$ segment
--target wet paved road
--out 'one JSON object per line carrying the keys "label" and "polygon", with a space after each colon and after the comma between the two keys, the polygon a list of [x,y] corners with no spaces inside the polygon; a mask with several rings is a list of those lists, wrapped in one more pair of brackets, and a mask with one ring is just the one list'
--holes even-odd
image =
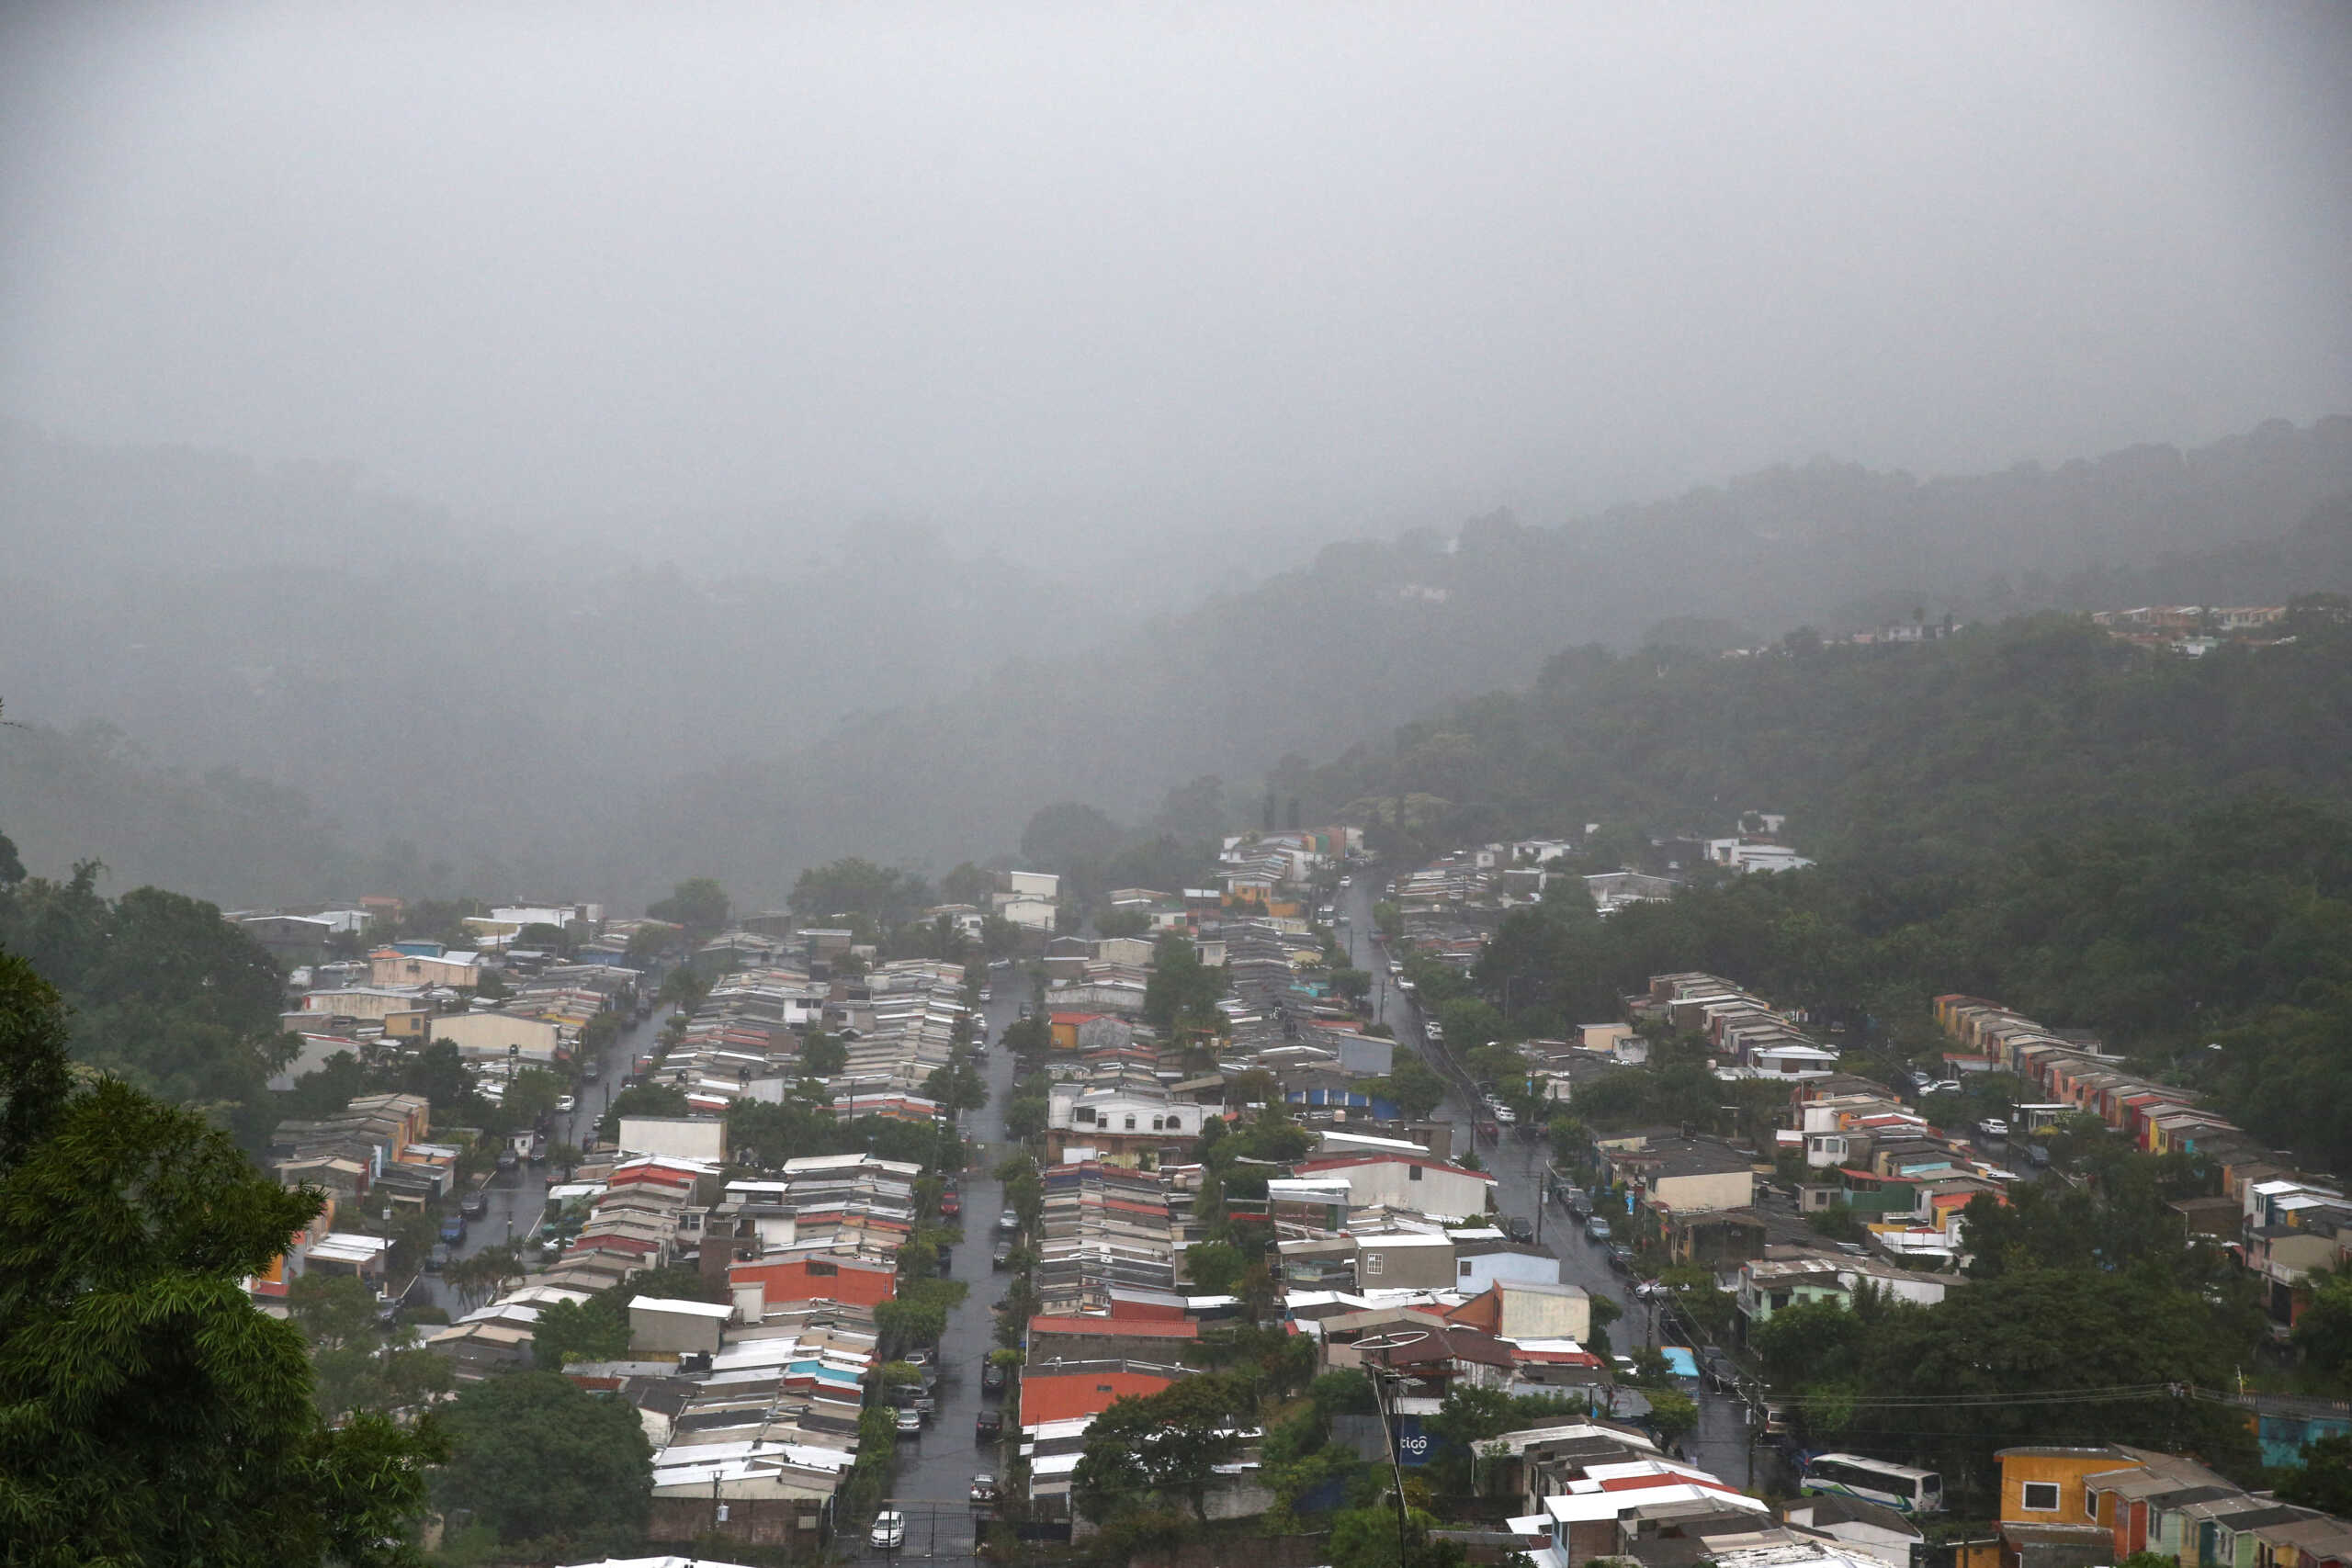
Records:
{"label": "wet paved road", "polygon": [[[469,1257],[484,1248],[527,1237],[542,1218],[548,1185],[563,1173],[553,1166],[523,1163],[514,1171],[495,1172],[483,1190],[490,1202],[485,1216],[471,1222],[465,1240],[453,1249],[457,1257]],[[652,1048],[668,1010],[657,1009],[649,1020],[625,1027],[600,1061],[600,1080],[582,1086],[579,1105],[571,1115],[556,1115],[549,1129],[549,1145],[569,1142],[584,1148],[594,1138],[595,1123],[620,1086],[635,1053]],[[406,1297],[411,1305],[438,1304],[455,1318],[466,1309],[456,1292],[438,1275],[422,1274]],[[526,1265],[537,1261],[526,1253]]]}
{"label": "wet paved road", "polygon": [[[1609,1268],[1604,1247],[1589,1241],[1565,1208],[1538,1201],[1550,1156],[1548,1142],[1521,1140],[1510,1131],[1494,1145],[1476,1143],[1475,1123],[1459,1088],[1453,1088],[1436,1115],[1454,1124],[1454,1151],[1476,1148],[1485,1168],[1497,1177],[1501,1212],[1540,1224],[1539,1245],[1563,1260],[1563,1280],[1617,1302],[1623,1315],[1609,1332],[1617,1353],[1657,1341],[1650,1307],[1632,1295],[1633,1280]],[[1385,948],[1374,944],[1372,907],[1385,875],[1375,869],[1357,873],[1354,886],[1340,894],[1339,908],[1351,918],[1343,937],[1353,964],[1374,974],[1375,1014],[1394,1029],[1400,1042],[1421,1042],[1421,1015],[1411,996],[1397,989],[1387,973]],[[1746,1484],[1750,1475],[1750,1433],[1745,1404],[1714,1392],[1699,1391],[1700,1426],[1681,1445],[1690,1461],[1735,1484]],[[1754,1462],[1763,1466],[1770,1453],[1758,1448]],[[1446,1063],[1434,1059],[1432,1065],[1446,1072]]]}
{"label": "wet paved road", "polygon": [[1001,1187],[989,1172],[1003,1156],[1002,1114],[1018,1070],[1012,1055],[994,1043],[1031,995],[1028,980],[1018,968],[991,971],[991,1000],[984,1006],[991,1049],[986,1073],[991,1097],[986,1107],[964,1116],[965,1135],[981,1146],[962,1183],[962,1240],[953,1243],[949,1275],[970,1287],[965,1303],[950,1314],[941,1349],[942,1378],[936,1416],[919,1437],[901,1437],[893,1504],[908,1516],[908,1540],[901,1551],[876,1552],[863,1540],[839,1541],[840,1550],[860,1549],[859,1561],[972,1561],[976,1529],[967,1493],[975,1473],[1003,1474],[998,1445],[977,1443],[973,1430],[978,1411],[1002,1402],[981,1392],[982,1369],[988,1353],[995,1348],[993,1303],[1009,1289],[1013,1276],[990,1269],[996,1218],[1003,1207]]}

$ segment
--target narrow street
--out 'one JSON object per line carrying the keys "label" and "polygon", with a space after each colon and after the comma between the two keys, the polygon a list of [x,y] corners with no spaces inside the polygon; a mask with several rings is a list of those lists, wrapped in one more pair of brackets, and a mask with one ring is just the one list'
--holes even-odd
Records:
{"label": "narrow street", "polygon": [[[1376,929],[1372,915],[1381,876],[1377,868],[1365,868],[1338,897],[1340,910],[1351,919],[1343,936],[1351,964],[1373,974],[1374,1015],[1394,1030],[1400,1043],[1419,1048],[1448,1080],[1450,1091],[1435,1115],[1454,1124],[1454,1151],[1476,1150],[1483,1166],[1498,1179],[1498,1200],[1502,1214],[1526,1217],[1537,1229],[1537,1244],[1563,1260],[1563,1280],[1618,1303],[1623,1314],[1609,1332],[1617,1352],[1657,1342],[1652,1311],[1633,1296],[1634,1279],[1615,1273],[1607,1263],[1605,1247],[1589,1240],[1564,1206],[1541,1201],[1544,1174],[1551,1159],[1548,1142],[1507,1135],[1491,1145],[1476,1142],[1476,1118],[1456,1082],[1457,1073],[1424,1043],[1421,1012],[1410,994],[1399,990],[1387,972],[1384,950],[1372,940]],[[1701,1425],[1681,1445],[1692,1462],[1736,1484],[1750,1477],[1750,1428],[1745,1403],[1704,1388],[1697,1390]]]}
{"label": "narrow street", "polygon": [[[990,1096],[988,1105],[963,1117],[964,1135],[977,1146],[973,1165],[962,1178],[961,1240],[953,1240],[949,1275],[970,1287],[964,1303],[950,1313],[941,1348],[937,1413],[920,1436],[900,1438],[892,1506],[907,1516],[909,1535],[902,1550],[876,1552],[863,1537],[838,1540],[837,1549],[861,1562],[972,1561],[976,1526],[968,1493],[975,1473],[1003,1474],[998,1445],[975,1441],[975,1416],[984,1405],[1001,1406],[1001,1398],[982,1395],[982,1370],[989,1352],[995,1348],[993,1304],[1012,1286],[1012,1275],[993,1270],[989,1260],[1003,1190],[990,1172],[1005,1154],[1001,1117],[1019,1069],[1011,1053],[994,1043],[1030,998],[1029,981],[1019,967],[989,971],[992,998],[984,1007],[990,1049],[986,1073]],[[948,1221],[953,1238],[957,1222]]]}
{"label": "narrow street", "polygon": [[[495,1172],[482,1190],[490,1205],[483,1217],[470,1222],[464,1240],[451,1250],[454,1258],[470,1257],[487,1247],[528,1237],[544,1212],[549,1183],[562,1174],[548,1164],[534,1165],[526,1160],[512,1171]],[[568,1142],[584,1149],[594,1138],[595,1125],[626,1076],[634,1053],[650,1049],[658,1037],[667,1010],[658,1007],[648,1020],[626,1024],[599,1061],[599,1081],[581,1086],[580,1102],[571,1113],[555,1115],[548,1134],[550,1145]],[[440,1274],[421,1273],[405,1298],[411,1305],[438,1305],[457,1318],[465,1307]]]}

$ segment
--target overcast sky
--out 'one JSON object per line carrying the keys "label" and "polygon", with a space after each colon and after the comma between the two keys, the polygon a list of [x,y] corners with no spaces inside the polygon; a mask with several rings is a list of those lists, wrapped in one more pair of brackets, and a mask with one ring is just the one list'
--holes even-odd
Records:
{"label": "overcast sky", "polygon": [[826,529],[875,511],[923,519],[977,546],[1281,525],[1317,534],[1363,532],[1513,504],[1532,521],[1820,452],[1928,472],[1977,468],[2352,410],[2352,6],[2323,5],[1590,6],[471,4],[12,7],[0,32],[0,411],[75,437],[196,443],[275,458],[334,458],[458,508],[534,527],[580,514],[752,508]]}

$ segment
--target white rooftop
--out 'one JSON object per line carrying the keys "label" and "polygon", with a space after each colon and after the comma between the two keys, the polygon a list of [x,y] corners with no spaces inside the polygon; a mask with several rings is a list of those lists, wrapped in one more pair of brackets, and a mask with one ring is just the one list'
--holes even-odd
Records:
{"label": "white rooftop", "polygon": [[734,1308],[729,1304],[670,1298],[637,1296],[629,1303],[631,1310],[647,1309],[722,1320],[733,1315]]}

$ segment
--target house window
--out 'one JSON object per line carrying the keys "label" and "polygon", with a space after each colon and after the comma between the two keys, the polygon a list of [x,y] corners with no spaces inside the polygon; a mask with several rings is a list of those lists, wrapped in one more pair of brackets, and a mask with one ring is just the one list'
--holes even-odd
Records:
{"label": "house window", "polygon": [[2023,1484],[2022,1506],[2026,1511],[2043,1512],[2056,1512],[2061,1506],[2059,1483],[2028,1482]]}
{"label": "house window", "polygon": [[838,1275],[838,1265],[830,1262],[811,1261],[806,1265],[806,1274],[814,1277],[832,1277]]}
{"label": "house window", "polygon": [[1383,1272],[1385,1255],[1377,1253],[1367,1253],[1363,1255],[1364,1266],[1364,1273],[1368,1276],[1377,1276]]}
{"label": "house window", "polygon": [[1091,1107],[1080,1107],[1073,1111],[1073,1121],[1080,1125],[1092,1125],[1096,1119],[1096,1111]]}
{"label": "house window", "polygon": [[1408,1168],[1408,1179],[1411,1181],[1419,1181],[1423,1179],[1423,1174],[1422,1168],[1411,1165]]}
{"label": "house window", "polygon": [[1458,1264],[1458,1273],[1460,1277],[1467,1278],[1473,1273],[1473,1264],[1466,1259]]}
{"label": "house window", "polygon": [[1131,1133],[1136,1130],[1136,1119],[1130,1115],[1127,1120],[1126,1131]]}

